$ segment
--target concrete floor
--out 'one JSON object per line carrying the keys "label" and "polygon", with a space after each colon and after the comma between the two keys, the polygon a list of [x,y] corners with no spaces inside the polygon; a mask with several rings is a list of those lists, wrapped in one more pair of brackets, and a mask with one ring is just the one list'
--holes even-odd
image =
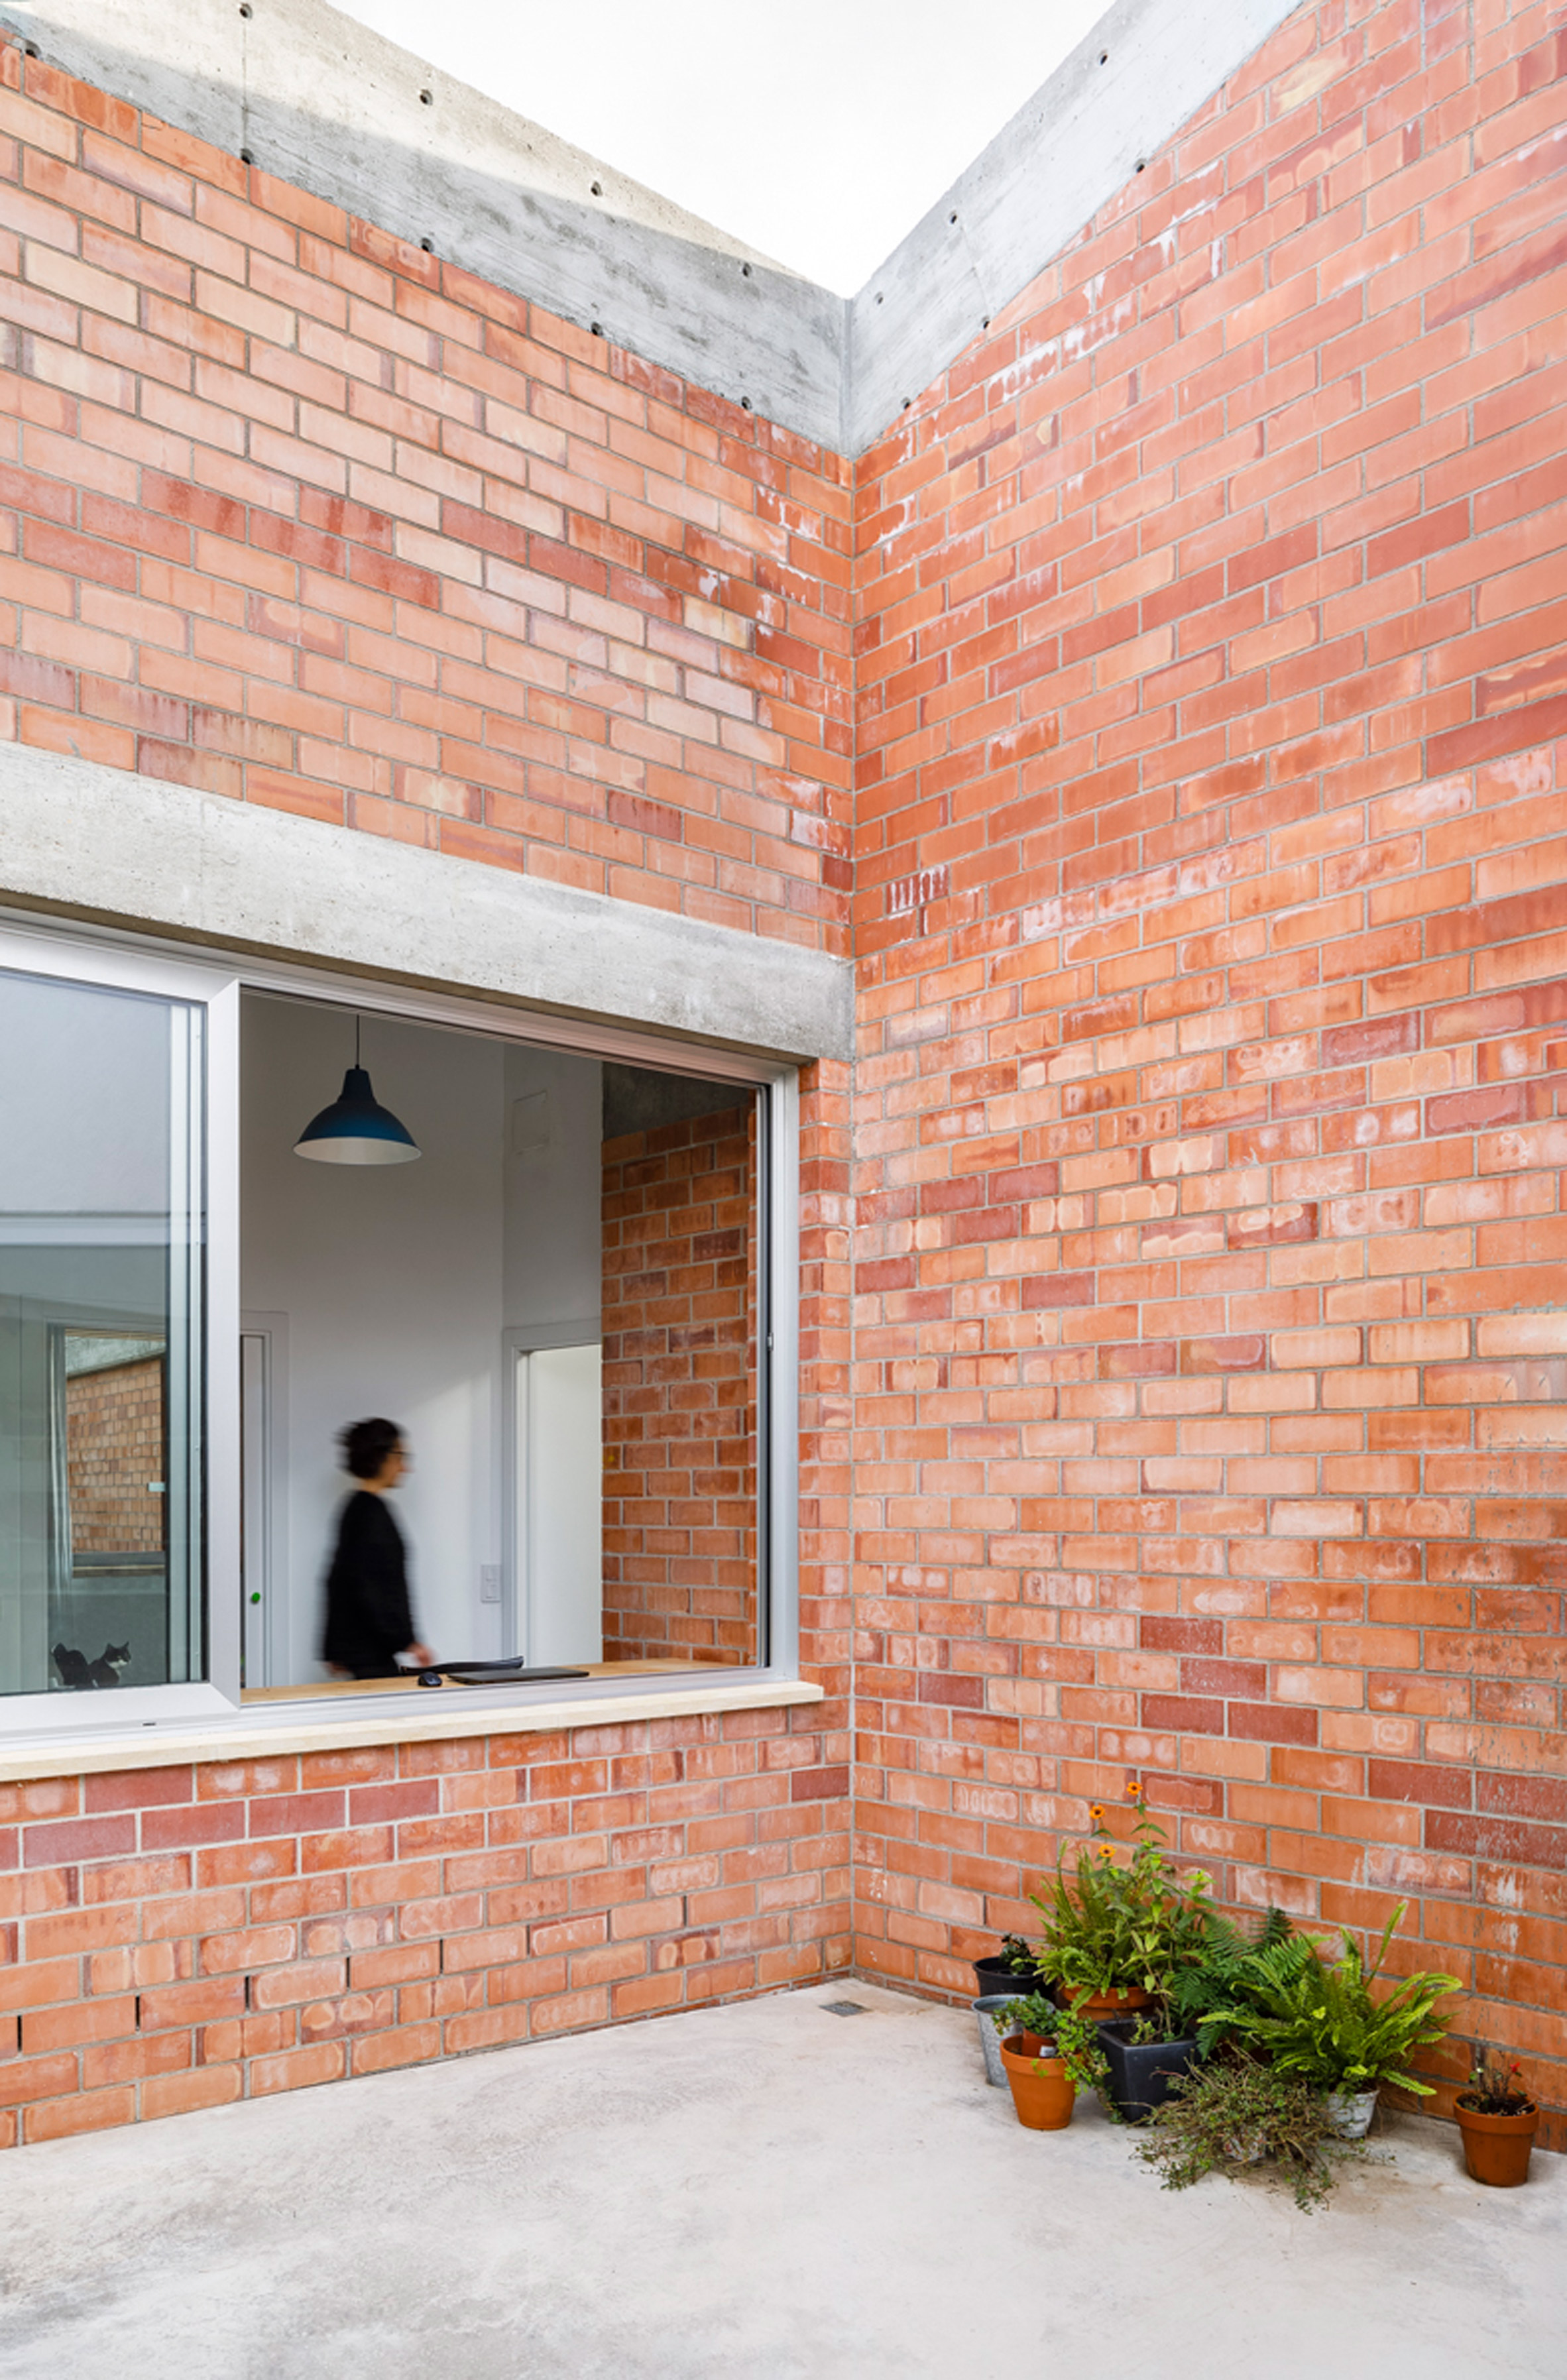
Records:
{"label": "concrete floor", "polygon": [[[1261,2177],[1166,2194],[1092,2104],[1060,2135],[1029,2135],[1015,2124],[1008,2095],[985,2087],[972,2018],[854,1982],[9,2153],[0,2159],[0,2373],[27,2380],[1250,2380],[1271,2368],[1311,2380],[1564,2380],[1567,2363],[1567,2158],[1537,2155],[1528,2189],[1500,2194],[1469,2184],[1451,2130],[1400,2121],[1387,2138],[1392,2162],[1348,2176],[1328,2211],[1307,2218]],[[825,2002],[862,2001],[868,2013],[836,2018]]]}

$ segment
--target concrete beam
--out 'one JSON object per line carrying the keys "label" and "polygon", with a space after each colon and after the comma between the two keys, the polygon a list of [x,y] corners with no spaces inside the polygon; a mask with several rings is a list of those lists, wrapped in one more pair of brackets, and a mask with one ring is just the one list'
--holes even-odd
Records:
{"label": "concrete beam", "polygon": [[599,1022],[652,1027],[689,1038],[790,1059],[848,1058],[854,1050],[852,968],[823,953],[209,795],[151,778],[12,744],[0,746],[0,902],[241,953],[289,959]]}
{"label": "concrete beam", "polygon": [[318,0],[3,0],[0,21],[67,71],[232,154],[248,152],[262,169],[547,309],[837,452],[842,446],[842,356],[846,302]]}
{"label": "concrete beam", "polygon": [[1114,0],[1097,26],[902,242],[852,302],[844,407],[845,451],[857,455],[881,436],[903,410],[981,334],[985,322],[1006,307],[1293,11],[1299,0]]}
{"label": "concrete beam", "polygon": [[316,0],[0,0],[0,20],[64,68],[231,152],[249,150],[264,169],[465,267],[840,454],[864,452],[966,347],[1298,5],[1298,0],[1114,0],[1097,27],[849,301],[794,273]]}

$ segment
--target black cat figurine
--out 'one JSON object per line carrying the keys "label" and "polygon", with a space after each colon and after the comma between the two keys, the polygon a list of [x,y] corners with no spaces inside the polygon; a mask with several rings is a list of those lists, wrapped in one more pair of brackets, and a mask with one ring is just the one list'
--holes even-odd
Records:
{"label": "black cat figurine", "polygon": [[96,1689],[118,1686],[121,1672],[130,1664],[130,1648],[128,1641],[122,1645],[107,1645],[103,1655],[91,1663],[80,1651],[59,1643],[53,1647],[52,1657],[63,1685],[72,1689]]}

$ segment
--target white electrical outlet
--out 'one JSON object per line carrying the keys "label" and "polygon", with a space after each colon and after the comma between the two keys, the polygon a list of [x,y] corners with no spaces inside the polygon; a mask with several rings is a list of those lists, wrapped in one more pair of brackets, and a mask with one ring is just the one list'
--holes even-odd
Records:
{"label": "white electrical outlet", "polygon": [[480,1602],[487,1604],[499,1604],[502,1599],[502,1568],[498,1565],[483,1565],[480,1570]]}

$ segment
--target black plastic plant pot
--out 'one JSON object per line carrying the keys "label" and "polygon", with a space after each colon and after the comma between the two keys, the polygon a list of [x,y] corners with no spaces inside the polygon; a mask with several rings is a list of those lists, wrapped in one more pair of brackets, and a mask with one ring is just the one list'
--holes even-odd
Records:
{"label": "black plastic plant pot", "polygon": [[1194,2038],[1135,2046],[1131,2036],[1136,2028],[1134,2022],[1119,2020],[1101,2023],[1096,2029],[1111,2072],[1111,2095],[1121,2117],[1129,2123],[1141,2123],[1168,2097],[1172,2081],[1187,2071],[1197,2058],[1197,2045]]}
{"label": "black plastic plant pot", "polygon": [[988,1997],[1004,1994],[1014,1998],[1024,1998],[1045,1988],[1038,1969],[1017,1970],[998,1958],[974,1961],[974,1972],[977,1981],[977,1997]]}

